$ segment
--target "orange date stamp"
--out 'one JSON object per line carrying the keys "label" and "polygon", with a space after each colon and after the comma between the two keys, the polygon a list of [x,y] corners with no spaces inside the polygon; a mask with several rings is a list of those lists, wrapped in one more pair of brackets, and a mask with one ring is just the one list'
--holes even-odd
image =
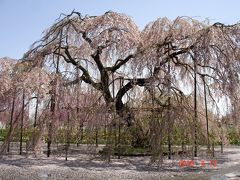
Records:
{"label": "orange date stamp", "polygon": [[178,165],[180,167],[192,167],[199,166],[203,168],[207,166],[206,165],[210,166],[211,167],[216,167],[217,165],[217,160],[213,159],[215,160],[209,160],[207,161],[203,160],[199,160],[201,161],[197,163],[196,161],[192,160],[179,160]]}

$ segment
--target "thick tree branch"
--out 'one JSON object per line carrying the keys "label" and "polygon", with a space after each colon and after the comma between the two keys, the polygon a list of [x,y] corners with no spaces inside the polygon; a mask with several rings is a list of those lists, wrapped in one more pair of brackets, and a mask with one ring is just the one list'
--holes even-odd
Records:
{"label": "thick tree branch", "polygon": [[128,62],[130,60],[136,56],[132,54],[128,55],[125,59],[118,59],[115,64],[111,67],[107,67],[106,69],[107,71],[111,71],[113,73],[117,70],[122,66]]}
{"label": "thick tree branch", "polygon": [[63,55],[63,54],[55,52],[53,53],[59,55],[64,58],[64,59],[67,63],[71,63],[73,65],[77,68],[81,70],[83,74],[82,75],[80,79],[84,81],[86,83],[90,84],[95,88],[99,90],[103,89],[101,88],[101,84],[99,83],[94,82],[86,69],[77,62],[75,60],[70,54],[69,49],[68,51],[68,47],[62,47],[64,50],[66,56]]}

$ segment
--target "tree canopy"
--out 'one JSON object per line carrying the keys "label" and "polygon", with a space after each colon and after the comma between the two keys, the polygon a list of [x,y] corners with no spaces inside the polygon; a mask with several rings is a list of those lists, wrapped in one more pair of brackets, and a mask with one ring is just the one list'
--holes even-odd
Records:
{"label": "tree canopy", "polygon": [[[0,72],[1,76],[0,99],[7,93],[13,95],[22,90],[30,96],[34,94],[38,100],[44,101],[48,100],[42,111],[43,117],[48,117],[48,142],[50,147],[52,137],[51,133],[54,126],[61,123],[60,119],[79,119],[79,115],[90,120],[92,124],[97,123],[100,116],[93,115],[89,118],[86,112],[103,112],[110,117],[114,116],[109,114],[110,110],[116,112],[122,123],[131,126],[135,120],[142,113],[137,115],[130,109],[138,106],[144,108],[149,107],[151,102],[151,107],[161,114],[161,118],[166,119],[186,119],[195,111],[195,120],[197,116],[197,98],[203,103],[205,96],[205,106],[207,110],[207,104],[212,103],[216,105],[217,100],[223,96],[229,99],[233,111],[238,108],[239,96],[240,44],[240,24],[226,25],[219,23],[211,24],[199,21],[189,17],[177,17],[174,21],[164,17],[151,22],[141,31],[129,16],[110,11],[100,16],[84,16],[78,12],[73,11],[70,15],[62,15],[51,27],[44,31],[43,36],[40,40],[33,43],[29,51],[25,53],[22,59],[15,64],[13,69],[9,69],[7,60],[1,63]],[[151,122],[148,126],[162,128],[164,124]],[[114,127],[117,122],[111,123]],[[87,109],[91,106],[97,108]],[[12,102],[8,101],[9,107]],[[84,108],[85,113],[81,112]],[[144,107],[142,102],[146,103]]]}

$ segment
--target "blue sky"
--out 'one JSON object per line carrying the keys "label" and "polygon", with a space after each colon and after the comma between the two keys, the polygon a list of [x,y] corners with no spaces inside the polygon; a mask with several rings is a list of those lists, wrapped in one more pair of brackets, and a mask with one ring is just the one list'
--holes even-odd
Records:
{"label": "blue sky", "polygon": [[165,16],[171,19],[173,19],[179,16],[190,16],[202,20],[208,17],[212,22],[220,22],[228,24],[232,24],[238,22],[240,19],[240,13],[239,9],[240,5],[240,0],[162,0],[94,0],[18,0],[0,0],[0,57],[8,56],[9,57],[18,59],[22,57],[23,53],[27,51],[33,42],[40,39],[42,32],[52,24],[59,17],[60,13],[69,13],[74,9],[80,12],[84,15],[88,14],[91,15],[99,15],[109,10],[111,10],[127,14],[132,17],[141,30],[147,23],[161,17]]}

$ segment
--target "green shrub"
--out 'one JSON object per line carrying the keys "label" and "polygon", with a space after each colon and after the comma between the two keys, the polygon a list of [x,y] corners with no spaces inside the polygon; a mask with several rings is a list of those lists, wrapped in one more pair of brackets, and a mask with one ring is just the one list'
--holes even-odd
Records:
{"label": "green shrub", "polygon": [[239,145],[240,143],[240,138],[239,134],[235,128],[232,128],[228,129],[227,137],[230,144],[235,145]]}
{"label": "green shrub", "polygon": [[8,128],[6,129],[0,129],[0,141],[4,141],[6,137],[9,130]]}

